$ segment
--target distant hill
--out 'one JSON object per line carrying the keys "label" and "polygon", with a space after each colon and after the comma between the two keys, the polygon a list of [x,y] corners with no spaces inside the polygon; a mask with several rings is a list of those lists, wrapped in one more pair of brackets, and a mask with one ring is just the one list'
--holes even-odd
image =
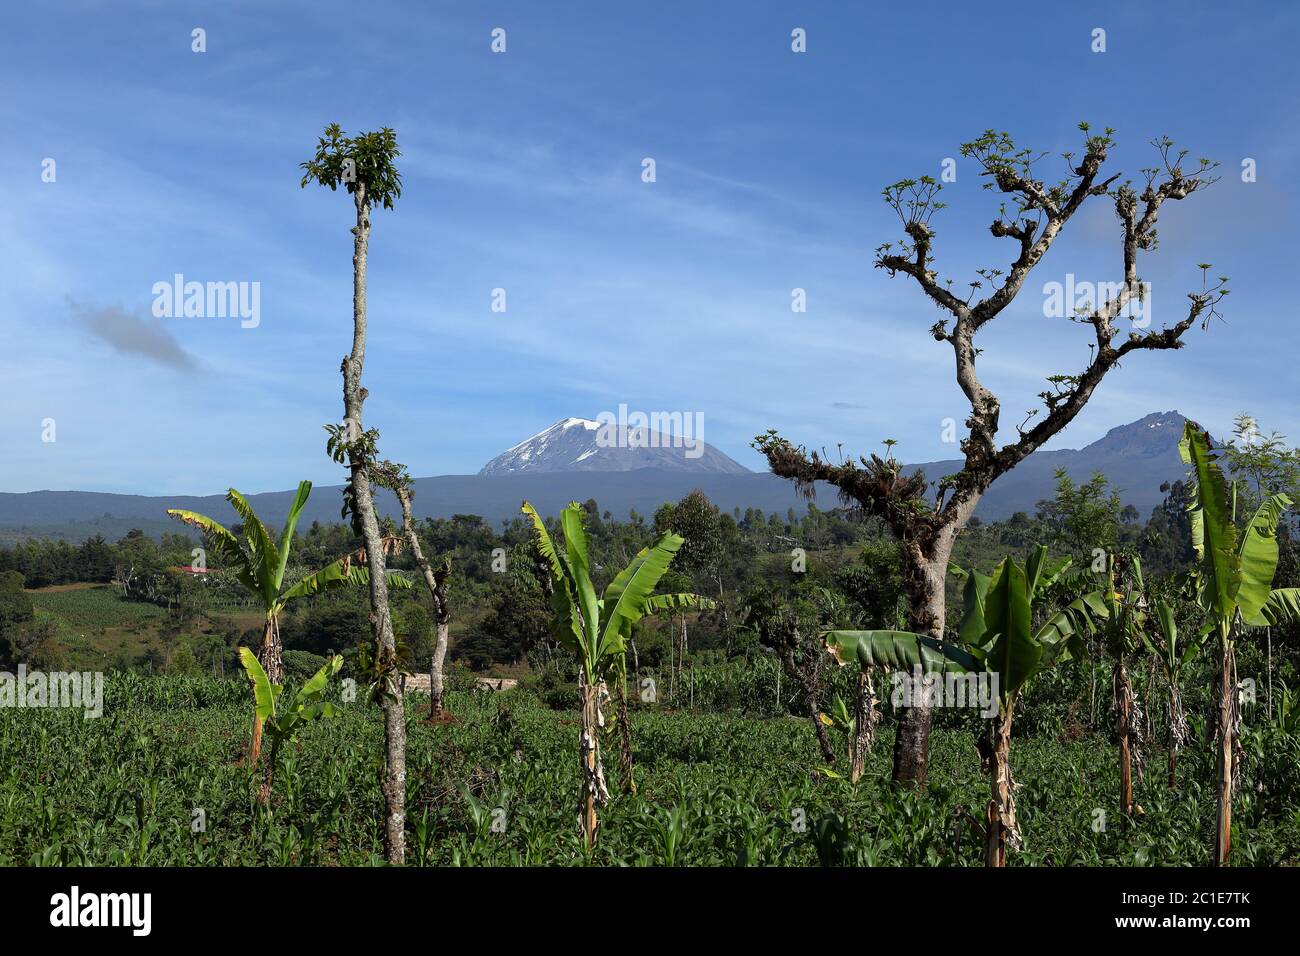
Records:
{"label": "distant hill", "polygon": [[[416,479],[414,504],[417,517],[449,517],[455,514],[478,514],[494,524],[515,516],[524,498],[546,514],[556,514],[567,501],[594,498],[602,510],[624,520],[632,509],[648,517],[663,503],[677,500],[697,487],[725,511],[755,507],[784,514],[790,507],[801,513],[806,505],[788,482],[769,474],[639,468],[630,470],[582,470],[446,476]],[[1064,468],[1075,481],[1084,481],[1100,470],[1144,518],[1162,499],[1160,484],[1182,478],[1186,472],[1176,449],[1185,419],[1176,411],[1153,414],[1114,429],[1081,450],[1038,451],[996,482],[976,511],[983,520],[1000,520],[1019,510],[1032,514],[1038,501],[1054,496],[1055,469]],[[28,537],[59,537],[78,542],[99,533],[113,540],[134,526],[154,536],[164,530],[185,531],[184,526],[166,519],[165,508],[195,509],[228,523],[237,519],[222,496],[154,497],[71,491],[43,491],[22,494],[0,493],[0,542]],[[339,521],[340,487],[322,486],[315,489],[302,521]],[[281,523],[292,499],[292,491],[249,495],[254,508],[271,524]],[[960,469],[960,461],[948,460],[907,467],[908,472],[920,466],[931,481]],[[824,510],[837,506],[836,489],[819,485],[814,502]],[[395,499],[381,491],[378,503],[384,513],[398,515]]]}
{"label": "distant hill", "polygon": [[[1035,452],[1008,473],[999,478],[980,502],[976,513],[985,520],[1001,520],[1020,510],[1033,515],[1038,501],[1055,496],[1055,470],[1064,468],[1074,482],[1087,481],[1096,471],[1105,474],[1113,487],[1119,491],[1125,504],[1133,504],[1144,519],[1163,498],[1159,488],[1163,482],[1181,479],[1187,473],[1177,450],[1187,418],[1176,411],[1150,414],[1134,422],[1113,428],[1102,438],[1078,450],[1068,449]],[[954,459],[908,466],[907,471],[920,466],[931,481],[960,470],[962,462]]]}
{"label": "distant hill", "polygon": [[621,472],[648,469],[676,472],[733,474],[752,474],[749,470],[691,433],[689,428],[679,430],[678,437],[645,428],[628,427],[621,429],[615,424],[579,418],[569,418],[560,421],[493,458],[478,473],[483,476],[585,472]]}

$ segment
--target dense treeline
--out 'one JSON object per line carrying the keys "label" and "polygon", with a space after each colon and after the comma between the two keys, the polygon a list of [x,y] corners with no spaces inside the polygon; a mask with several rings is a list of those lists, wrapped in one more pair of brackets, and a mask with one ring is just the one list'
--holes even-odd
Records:
{"label": "dense treeline", "polygon": [[[840,507],[825,511],[812,502],[805,513],[766,514],[757,508],[723,513],[698,492],[660,508],[649,520],[635,513],[620,521],[590,500],[583,506],[599,584],[608,583],[602,567],[621,568],[641,549],[671,528],[686,541],[663,586],[715,597],[716,608],[649,621],[636,635],[637,664],[648,668],[751,657],[773,641],[762,616],[788,600],[813,634],[819,626],[903,627],[898,544],[881,525]],[[80,544],[32,540],[0,550],[0,576],[9,573],[11,598],[0,598],[0,636],[28,647],[53,638],[46,627],[39,641],[16,632],[32,618],[12,608],[18,574],[27,589],[85,582],[109,585],[127,600],[151,603],[169,610],[171,634],[182,636],[205,616],[222,623],[224,661],[214,660],[211,646],[191,650],[211,667],[235,667],[234,648],[245,635],[220,616],[247,604],[247,594],[224,570],[214,566],[202,577],[190,572],[199,542],[185,534],[164,534],[159,541],[133,531],[116,543],[97,537]],[[550,642],[550,612],[543,595],[528,531],[521,518],[495,529],[478,515],[420,521],[417,531],[425,553],[451,559],[452,658],[480,671],[495,665],[532,665],[564,672],[566,659]],[[1182,481],[1166,486],[1166,498],[1142,524],[1101,476],[1077,485],[1062,473],[1055,498],[1040,502],[1033,516],[1021,512],[997,523],[975,521],[958,542],[955,563],[987,569],[1007,554],[1023,557],[1037,542],[1087,565],[1097,549],[1133,551],[1152,576],[1161,577],[1188,569],[1192,561],[1187,513],[1188,490]],[[286,612],[282,630],[286,649],[310,654],[302,668],[331,653],[352,653],[368,627],[364,594],[348,591],[317,596]],[[295,535],[293,581],[360,546],[348,525],[315,523]],[[434,627],[426,601],[414,592],[395,595],[394,614],[403,657],[413,671],[427,658]],[[1281,526],[1278,586],[1300,585],[1300,558],[1289,525]],[[143,647],[135,664],[154,670],[161,662]],[[411,556],[402,553],[393,560],[394,569],[411,570]],[[953,625],[959,602],[949,601]],[[189,654],[180,656],[184,669],[192,667]]]}

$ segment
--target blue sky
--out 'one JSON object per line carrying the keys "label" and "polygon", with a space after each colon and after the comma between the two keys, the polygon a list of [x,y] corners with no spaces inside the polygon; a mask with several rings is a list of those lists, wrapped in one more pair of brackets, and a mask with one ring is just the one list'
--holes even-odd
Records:
{"label": "blue sky", "polygon": [[[770,426],[807,445],[869,450],[894,437],[905,461],[953,457],[941,423],[966,416],[948,349],[925,334],[938,315],[910,281],[872,268],[872,250],[900,233],[879,189],[959,159],[935,227],[937,267],[961,286],[979,266],[1007,267],[1012,242],[988,236],[997,203],[957,146],[992,126],[1043,152],[1048,173],[1078,144],[1080,119],[1118,130],[1109,168],[1137,175],[1161,133],[1223,164],[1221,182],[1162,213],[1160,249],[1142,260],[1156,325],[1179,320],[1203,260],[1232,278],[1225,323],[1190,333],[1185,350],[1131,357],[1055,444],[1075,448],[1149,412],[1176,408],[1223,435],[1239,410],[1300,439],[1294,396],[1299,82],[1292,64],[1300,12],[1283,4],[1179,4],[1176,15],[1153,4],[1025,4],[535,3],[133,2],[24,4],[11,10],[0,48],[0,339],[2,490],[77,489],[156,494],[280,490],[303,478],[338,482],[320,426],[341,416],[339,361],[350,345],[351,207],[345,195],[298,187],[299,169],[325,124],[398,130],[406,189],[396,211],[375,214],[369,268],[368,422],[382,431],[381,451],[421,475],[474,472],[493,455],[561,418],[618,409],[703,411],[706,439],[753,469],[763,465],[747,442]],[[1045,375],[1082,369],[1090,330],[1042,315],[1044,282],[1120,279],[1119,229],[1107,199],[1096,199],[1073,222],[1012,307],[981,334],[983,377],[1002,399],[1004,439],[1035,403]],[[178,272],[190,280],[260,282],[261,324],[245,330],[236,319],[153,319],[151,287]],[[791,313],[792,288],[807,289],[807,313]],[[790,51],[792,28],[806,28],[808,52]],[[191,52],[192,28],[206,29],[207,53]],[[490,311],[492,289],[506,289],[507,313]],[[506,29],[506,53],[489,50],[494,27]],[[1106,53],[1091,52],[1093,28],[1106,29]],[[657,182],[641,182],[643,158],[655,158]],[[1257,182],[1241,182],[1241,161],[1256,160]],[[56,160],[56,182],[42,182],[43,159]],[[44,419],[55,419],[56,442],[41,441]]]}

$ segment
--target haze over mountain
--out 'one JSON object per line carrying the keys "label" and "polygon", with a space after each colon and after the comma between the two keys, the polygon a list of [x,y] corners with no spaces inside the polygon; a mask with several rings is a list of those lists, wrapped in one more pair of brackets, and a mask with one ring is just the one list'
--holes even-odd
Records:
{"label": "haze over mountain", "polygon": [[482,476],[492,476],[562,472],[615,472],[651,468],[665,471],[730,474],[752,474],[749,470],[690,432],[689,428],[670,434],[643,428],[619,428],[617,423],[607,423],[581,418],[566,418],[517,444],[488,462],[478,473]]}
{"label": "haze over mountain", "polygon": [[[416,479],[414,509],[419,518],[474,514],[496,523],[516,516],[525,498],[545,514],[554,514],[569,501],[595,498],[600,508],[623,520],[632,509],[648,517],[662,503],[677,500],[698,487],[724,511],[756,507],[768,512],[803,511],[806,505],[787,481],[770,474],[750,472],[713,448],[690,462],[709,465],[695,470],[660,466],[627,468],[617,455],[639,450],[602,447],[571,467],[559,470],[565,459],[589,454],[595,435],[582,419],[566,419],[491,460],[481,473]],[[1175,411],[1152,414],[1114,429],[1085,448],[1036,452],[994,484],[976,511],[983,520],[999,520],[1019,510],[1032,514],[1040,500],[1054,496],[1056,468],[1064,468],[1076,482],[1087,480],[1096,470],[1106,474],[1126,504],[1133,504],[1144,518],[1162,499],[1161,484],[1185,476],[1177,448],[1185,418]],[[151,534],[187,529],[165,517],[166,508],[198,510],[226,523],[238,520],[222,495],[155,497],[71,491],[43,491],[20,494],[0,493],[0,541],[45,536],[81,541],[98,533],[115,540],[134,527]],[[304,513],[302,521],[339,521],[339,486],[317,486]],[[248,496],[255,509],[270,525],[282,522],[294,495],[288,490]],[[908,473],[920,466],[932,482],[961,468],[956,459],[905,466]],[[838,505],[835,488],[819,484],[814,501],[826,510]],[[376,499],[383,513],[398,515],[396,501],[386,491]]]}

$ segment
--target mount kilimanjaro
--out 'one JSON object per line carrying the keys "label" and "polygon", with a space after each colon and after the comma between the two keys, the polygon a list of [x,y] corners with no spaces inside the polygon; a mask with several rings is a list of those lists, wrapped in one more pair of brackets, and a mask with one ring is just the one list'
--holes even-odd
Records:
{"label": "mount kilimanjaro", "polygon": [[[632,509],[648,517],[663,503],[677,500],[698,487],[724,511],[757,507],[768,513],[807,507],[788,482],[770,474],[751,472],[708,444],[697,458],[688,458],[683,448],[598,446],[590,420],[571,418],[559,422],[492,459],[478,475],[453,475],[416,479],[415,512],[420,518],[478,514],[494,524],[518,515],[521,501],[527,498],[544,514],[556,514],[568,501],[594,498],[601,509],[623,520]],[[1038,451],[997,481],[981,501],[976,513],[984,520],[1000,520],[1018,511],[1033,513],[1039,501],[1054,496],[1056,470],[1063,467],[1075,482],[1085,481],[1100,470],[1144,518],[1164,498],[1159,486],[1186,475],[1176,447],[1186,418],[1174,411],[1153,414],[1114,429],[1081,450]],[[238,520],[222,495],[153,497],[70,491],[43,491],[17,494],[0,492],[0,542],[36,537],[65,538],[75,542],[100,534],[114,541],[136,527],[152,535],[183,530],[164,516],[168,507],[200,511],[226,523]],[[320,486],[314,491],[302,521],[339,521],[339,488]],[[248,495],[258,514],[271,524],[283,522],[294,493],[285,491]],[[922,467],[930,482],[960,469],[958,459],[905,466],[905,474]],[[819,485],[814,502],[824,510],[838,505],[834,487]],[[397,516],[397,504],[386,491],[377,500],[382,511]]]}
{"label": "mount kilimanjaro", "polygon": [[617,425],[581,418],[567,418],[510,448],[487,463],[479,472],[479,476],[493,476],[563,472],[630,471],[647,468],[673,472],[732,474],[752,474],[749,470],[699,438],[686,439],[647,429],[619,429]]}

